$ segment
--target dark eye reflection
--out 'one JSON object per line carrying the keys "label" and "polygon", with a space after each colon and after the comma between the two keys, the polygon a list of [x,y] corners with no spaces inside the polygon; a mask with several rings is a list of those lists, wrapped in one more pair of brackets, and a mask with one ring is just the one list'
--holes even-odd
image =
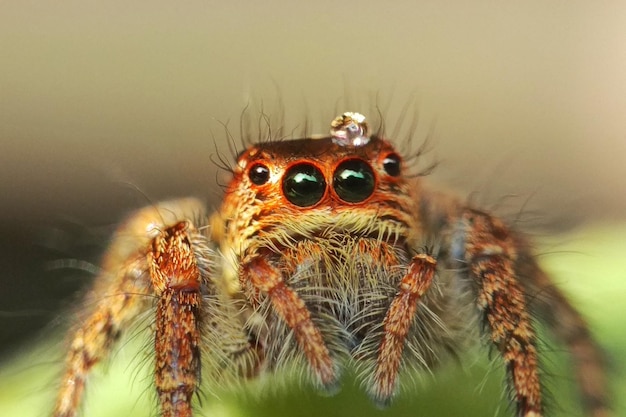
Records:
{"label": "dark eye reflection", "polygon": [[369,164],[362,160],[358,159],[351,159],[345,161],[338,165],[333,176],[333,186],[338,196],[343,200],[347,202],[354,203],[360,202],[365,200],[373,193],[375,185],[375,179],[373,171]]}
{"label": "dark eye reflection", "polygon": [[254,164],[250,169],[248,175],[252,183],[256,185],[263,185],[269,180],[270,176],[270,171],[268,167],[264,165],[260,164]]}
{"label": "dark eye reflection", "polygon": [[321,200],[325,192],[326,186],[326,182],[322,173],[318,168],[313,165],[306,163],[300,163],[289,168],[283,178],[282,189],[287,200],[296,205],[302,207],[306,207],[313,206]]}
{"label": "dark eye reflection", "polygon": [[394,153],[390,153],[392,154],[387,155],[383,161],[383,167],[386,173],[391,176],[396,177],[400,175],[401,171],[401,161],[400,156]]}

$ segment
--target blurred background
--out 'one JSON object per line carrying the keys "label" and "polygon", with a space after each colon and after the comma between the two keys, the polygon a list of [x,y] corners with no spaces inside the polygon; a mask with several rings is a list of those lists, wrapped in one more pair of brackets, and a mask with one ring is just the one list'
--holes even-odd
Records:
{"label": "blurred background", "polygon": [[[626,387],[618,375],[623,371],[626,226],[626,4],[620,1],[396,2],[350,1],[174,2],[14,1],[0,1],[0,361],[0,415],[47,415],[50,398],[33,400],[41,387],[51,396],[51,384],[60,366],[58,349],[44,342],[60,339],[69,310],[79,300],[76,294],[90,282],[93,270],[116,224],[134,209],[159,200],[193,195],[215,208],[220,204],[220,172],[213,161],[218,153],[230,158],[224,124],[239,142],[240,113],[248,106],[248,114],[255,124],[261,110],[283,121],[285,132],[301,132],[306,120],[309,132],[326,133],[332,116],[347,110],[370,112],[377,106],[383,109],[388,133],[393,131],[403,107],[410,102],[409,122],[419,112],[415,147],[430,136],[432,151],[426,156],[441,162],[430,180],[450,187],[505,216],[525,213],[521,226],[538,236],[542,260],[588,317],[615,362],[617,391]],[[425,415],[470,415],[476,397],[482,400],[476,415],[511,415],[500,398],[499,378],[484,378],[485,372],[451,371],[385,413]],[[240,415],[293,413],[293,404],[314,414],[349,415],[356,412],[353,404],[365,404],[359,412],[379,414],[357,391],[326,400],[307,392],[266,395],[271,399],[249,398],[237,407],[222,406],[242,400],[229,394],[207,400],[212,414]],[[120,404],[113,415],[130,415],[141,406],[140,396],[151,405],[150,385],[120,364],[138,355],[130,349],[113,362],[100,390],[93,389],[89,415],[107,415],[98,404]],[[124,379],[134,379],[135,392],[123,403],[119,386]]]}

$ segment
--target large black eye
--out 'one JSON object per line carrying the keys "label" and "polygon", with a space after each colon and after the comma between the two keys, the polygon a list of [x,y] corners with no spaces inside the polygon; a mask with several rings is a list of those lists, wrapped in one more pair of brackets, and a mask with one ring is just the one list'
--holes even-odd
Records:
{"label": "large black eye", "polygon": [[386,173],[391,176],[395,177],[399,175],[401,171],[401,160],[400,156],[394,153],[390,153],[392,154],[387,155],[383,161],[383,167]]}
{"label": "large black eye", "polygon": [[326,186],[326,182],[322,173],[319,169],[312,165],[307,163],[300,163],[289,168],[283,178],[282,188],[285,196],[291,203],[301,207],[306,207],[314,205],[321,200],[325,192]]}
{"label": "large black eye", "polygon": [[362,160],[358,159],[350,159],[339,164],[335,171],[333,178],[333,185],[336,192],[339,197],[346,202],[355,203],[363,201],[369,197],[374,192],[375,180],[373,171],[369,164]]}
{"label": "large black eye", "polygon": [[262,185],[266,183],[269,179],[270,175],[270,171],[265,165],[259,164],[254,164],[250,169],[248,174],[250,179],[253,184],[258,185]]}

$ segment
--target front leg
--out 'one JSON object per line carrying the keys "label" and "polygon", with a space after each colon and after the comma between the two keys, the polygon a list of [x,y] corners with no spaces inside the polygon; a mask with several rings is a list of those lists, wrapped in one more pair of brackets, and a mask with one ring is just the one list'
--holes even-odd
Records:
{"label": "front leg", "polygon": [[435,259],[431,256],[426,254],[418,254],[413,257],[407,272],[400,282],[398,291],[390,305],[383,322],[383,336],[379,346],[373,385],[369,388],[370,394],[375,401],[382,405],[387,405],[390,401],[395,392],[403,353],[407,336],[414,319],[421,298],[429,289],[434,278],[437,264]]}
{"label": "front leg", "polygon": [[242,280],[252,285],[255,289],[268,297],[275,312],[287,325],[293,332],[299,346],[304,353],[311,369],[319,382],[324,388],[332,390],[337,383],[338,376],[328,348],[318,327],[312,320],[311,313],[305,303],[295,290],[285,282],[281,269],[268,262],[269,252],[262,255],[255,254],[247,256],[242,263]]}
{"label": "front leg", "polygon": [[152,242],[152,247],[147,255],[151,279],[157,301],[155,341],[156,361],[155,377],[162,417],[191,417],[192,413],[191,401],[200,381],[200,333],[199,329],[200,317],[202,277],[194,255],[190,236],[194,231],[192,225],[184,221],[162,231]]}
{"label": "front leg", "polygon": [[487,215],[473,210],[466,210],[462,216],[453,245],[453,252],[465,252],[455,254],[459,260],[466,263],[470,277],[475,281],[477,290],[477,306],[483,315],[489,339],[502,355],[512,390],[512,399],[517,407],[517,415],[521,417],[543,417],[543,411],[535,331],[533,327],[524,289],[516,273],[515,266],[517,257],[515,241],[511,234],[502,222]]}

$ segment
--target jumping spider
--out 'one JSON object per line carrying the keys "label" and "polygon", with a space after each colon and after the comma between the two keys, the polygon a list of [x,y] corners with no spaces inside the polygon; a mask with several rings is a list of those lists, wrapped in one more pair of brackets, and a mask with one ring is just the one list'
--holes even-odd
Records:
{"label": "jumping spider", "polygon": [[172,201],[140,210],[120,227],[103,260],[102,271],[89,295],[94,305],[71,335],[65,370],[54,411],[54,417],[76,417],[87,377],[92,367],[106,357],[121,333],[144,311],[154,311],[155,382],[162,416],[188,417],[193,414],[192,398],[199,388],[200,375],[211,384],[222,384],[291,366],[303,366],[309,382],[321,389],[332,390],[339,384],[343,367],[354,365],[363,386],[374,401],[385,406],[397,394],[399,376],[409,369],[431,369],[473,335],[480,333],[499,354],[507,374],[511,400],[518,416],[536,417],[545,415],[534,318],[541,317],[551,332],[568,348],[575,366],[581,397],[589,416],[609,416],[603,359],[582,318],[539,267],[525,238],[489,214],[427,187],[419,176],[412,175],[393,145],[384,137],[369,134],[364,116],[347,112],[333,121],[330,137],[266,142],[253,145],[240,155],[220,210],[210,217],[201,203],[192,199]]}

